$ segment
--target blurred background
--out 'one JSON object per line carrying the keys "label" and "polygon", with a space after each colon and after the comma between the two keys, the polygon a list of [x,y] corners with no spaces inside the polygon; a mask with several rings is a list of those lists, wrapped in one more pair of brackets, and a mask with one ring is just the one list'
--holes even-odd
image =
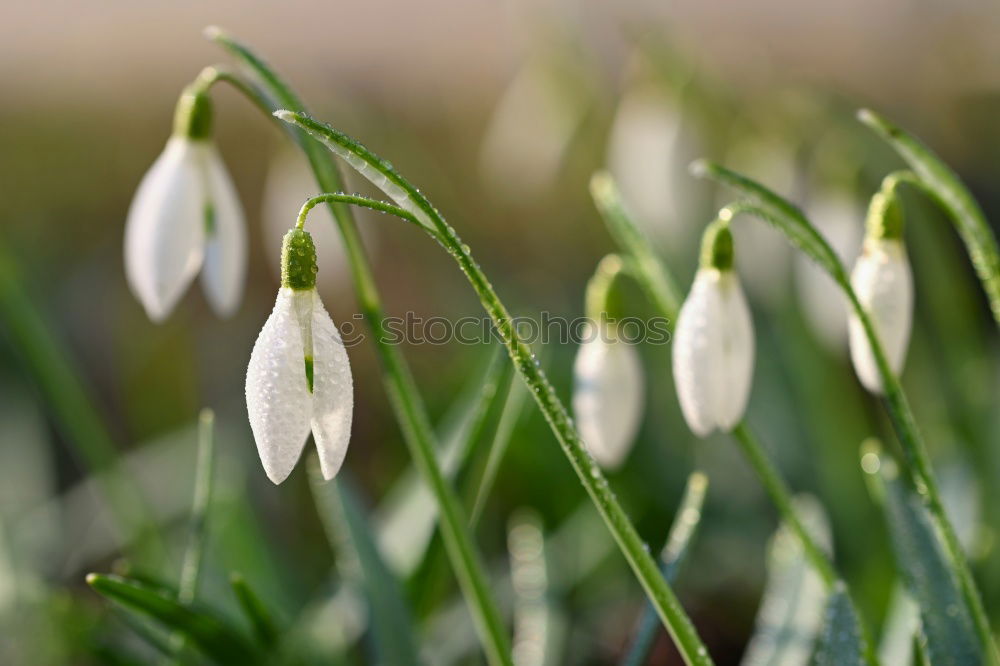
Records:
{"label": "blurred background", "polygon": [[[251,243],[249,280],[243,306],[231,320],[217,320],[194,285],[165,325],[152,325],[125,285],[121,247],[126,209],[139,181],[168,138],[176,95],[204,66],[228,60],[200,31],[217,23],[258,50],[297,88],[315,115],[360,139],[421,188],[469,244],[513,315],[581,316],[585,284],[600,257],[614,249],[587,192],[591,173],[606,167],[618,178],[626,200],[685,290],[693,277],[699,231],[728,196],[687,176],[689,161],[705,155],[755,177],[802,205],[848,263],[858,254],[867,200],[899,159],[853,118],[857,108],[870,105],[922,137],[959,172],[993,220],[999,212],[1000,8],[987,1],[705,2],[260,2],[75,2],[7,3],[0,19],[0,509],[0,663],[20,664],[148,663],[157,659],[126,621],[83,583],[86,572],[118,568],[124,544],[87,453],[89,442],[110,442],[145,497],[172,558],[156,575],[175,580],[185,542],[195,466],[197,413],[204,406],[216,410],[217,463],[201,601],[237,618],[226,576],[239,570],[282,621],[300,631],[302,652],[354,664],[372,661],[365,602],[357,590],[357,562],[328,542],[302,467],[278,488],[265,479],[247,422],[243,388],[249,352],[276,294],[279,239],[314,186],[300,156],[261,114],[226,86],[215,87],[217,138],[247,213]],[[833,551],[874,634],[890,616],[895,577],[882,519],[858,472],[858,446],[868,436],[892,436],[881,409],[858,385],[847,358],[842,306],[834,289],[769,229],[748,219],[737,225],[737,252],[758,331],[758,361],[748,418],[795,490],[818,497],[828,520]],[[914,336],[904,381],[966,538],[988,607],[1000,611],[1000,570],[996,553],[997,506],[1000,367],[996,331],[960,241],[942,214],[909,191],[904,199],[917,293]],[[726,436],[697,442],[683,423],[670,378],[669,345],[641,347],[646,374],[646,413],[634,450],[609,481],[652,549],[662,545],[690,470],[703,469],[711,480],[702,525],[676,588],[718,663],[740,663],[776,556],[777,517],[756,479]],[[537,664],[613,664],[623,655],[645,598],[535,407],[527,401],[512,417],[510,444],[475,534],[501,590],[509,588],[510,549],[521,526],[541,536],[550,575],[545,605],[547,631]],[[433,528],[433,515],[411,490],[413,471],[367,342],[350,349],[356,392],[353,436],[345,467],[357,500],[405,585],[431,663],[480,663],[482,657]],[[389,315],[457,318],[482,312],[477,299],[446,254],[416,230],[383,217],[358,215]],[[485,345],[422,345],[403,348],[444,443],[462,438],[495,350]],[[358,312],[338,239],[317,213],[321,294],[338,326]],[[549,345],[542,355],[561,397],[570,401],[572,345]],[[648,663],[681,663],[665,634],[660,633]],[[399,538],[400,505],[429,519]],[[654,314],[636,292],[635,315]]]}

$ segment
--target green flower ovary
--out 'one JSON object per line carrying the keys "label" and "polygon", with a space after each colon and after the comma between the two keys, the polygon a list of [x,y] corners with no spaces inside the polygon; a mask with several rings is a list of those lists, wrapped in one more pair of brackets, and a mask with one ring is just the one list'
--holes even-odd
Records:
{"label": "green flower ovary", "polygon": [[281,285],[295,290],[305,290],[314,288],[318,269],[316,251],[312,236],[307,232],[298,228],[293,228],[285,236],[282,243],[281,262]]}

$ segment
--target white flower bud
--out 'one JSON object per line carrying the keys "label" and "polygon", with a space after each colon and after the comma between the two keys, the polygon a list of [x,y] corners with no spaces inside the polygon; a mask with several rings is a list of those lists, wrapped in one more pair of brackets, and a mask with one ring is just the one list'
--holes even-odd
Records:
{"label": "white flower bud", "polygon": [[[901,240],[894,238],[868,238],[852,272],[851,282],[861,304],[870,317],[893,373],[900,374],[904,366],[912,325],[913,291],[912,275],[905,248]],[[868,390],[879,394],[884,391],[879,370],[863,327],[857,316],[852,312],[849,319],[850,347],[852,361],[858,377]]]}
{"label": "white flower bud", "polygon": [[578,351],[574,365],[573,409],[578,429],[590,453],[601,466],[610,469],[618,468],[631,450],[640,424],[643,409],[644,391],[642,365],[637,351],[633,345],[590,329]]}
{"label": "white flower bud", "polygon": [[353,383],[348,357],[338,331],[313,288],[301,290],[283,287],[279,291],[274,309],[264,326],[253,348],[246,378],[246,397],[249,420],[262,464],[269,479],[277,485],[287,478],[300,456],[310,432],[314,435],[323,476],[331,480],[339,470],[345,457],[350,435],[353,409]]}
{"label": "white flower bud", "polygon": [[748,305],[738,277],[732,269],[733,259],[732,237],[727,226],[716,222],[707,229],[703,243],[701,264],[691,290],[680,311],[673,338],[673,373],[682,411],[691,430],[701,438],[716,430],[729,431],[742,419],[748,401],[753,373],[755,345],[752,321]]}
{"label": "white flower bud", "polygon": [[158,322],[165,320],[198,271],[203,268],[202,281],[209,304],[221,316],[231,316],[241,300],[247,260],[247,245],[244,217],[235,189],[214,144],[209,135],[210,106],[196,94],[186,92],[179,103],[177,129],[163,152],[144,177],[130,205],[125,230],[125,266],[128,283],[152,320]]}
{"label": "white flower bud", "polygon": [[282,285],[273,311],[264,326],[252,351],[246,379],[246,397],[249,419],[259,455],[267,475],[275,484],[281,483],[293,470],[311,431],[317,447],[321,470],[326,479],[333,479],[343,463],[350,436],[353,407],[353,382],[347,353],[336,327],[326,311],[316,290],[316,250],[311,236],[300,228],[294,228],[285,236],[282,246]]}

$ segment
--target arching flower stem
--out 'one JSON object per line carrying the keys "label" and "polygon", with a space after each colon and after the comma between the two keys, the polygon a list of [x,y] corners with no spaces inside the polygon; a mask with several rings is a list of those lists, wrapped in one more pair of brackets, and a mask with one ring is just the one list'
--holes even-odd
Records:
{"label": "arching flower stem", "polygon": [[586,449],[566,409],[528,346],[519,336],[513,320],[480,267],[455,231],[425,197],[386,162],[357,142],[335,129],[298,112],[284,110],[274,113],[277,117],[308,132],[384,191],[424,226],[436,229],[437,235],[428,230],[453,257],[479,297],[484,308],[491,318],[516,368],[530,390],[571,464],[667,628],[686,663],[700,665],[713,663],[697,632],[673,591],[663,578],[655,561],[608,484],[599,466]]}

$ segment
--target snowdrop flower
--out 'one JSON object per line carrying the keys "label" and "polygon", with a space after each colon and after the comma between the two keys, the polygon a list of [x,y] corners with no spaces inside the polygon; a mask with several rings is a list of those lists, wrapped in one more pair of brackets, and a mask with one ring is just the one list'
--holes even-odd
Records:
{"label": "snowdrop flower", "polygon": [[669,246],[684,245],[691,240],[691,228],[682,220],[690,219],[703,200],[703,191],[690,180],[687,165],[702,152],[696,129],[685,115],[679,101],[650,85],[642,85],[630,90],[618,106],[608,140],[607,153],[608,168],[619,183],[623,197],[635,214],[636,220],[652,238]]}
{"label": "snowdrop flower", "polygon": [[260,458],[268,478],[277,485],[287,478],[300,456],[310,432],[314,438],[324,479],[332,479],[342,465],[350,436],[353,407],[353,384],[347,353],[336,326],[327,313],[315,289],[317,267],[315,246],[309,233],[296,226],[285,237],[282,247],[282,282],[275,305],[254,346],[247,371],[246,396],[248,415]]}
{"label": "snowdrop flower", "polygon": [[750,312],[738,277],[733,268],[733,241],[728,223],[718,219],[708,227],[703,238],[701,261],[690,293],[680,310],[673,340],[673,373],[683,414],[691,430],[701,438],[716,430],[729,431],[741,420],[747,404],[752,380],[755,342]]}
{"label": "snowdrop flower", "polygon": [[621,260],[612,254],[603,260],[588,287],[587,299],[589,323],[574,363],[574,387],[572,403],[578,429],[590,453],[601,466],[607,469],[616,469],[620,466],[632,448],[642,418],[644,391],[641,361],[633,344],[619,338],[615,323],[609,319],[608,304],[616,275],[621,271]]}
{"label": "snowdrop flower", "polygon": [[196,83],[182,94],[176,110],[174,131],[163,152],[143,178],[130,206],[125,229],[125,269],[130,287],[154,323],[165,320],[200,269],[203,287],[210,306],[222,317],[233,315],[241,300],[247,260],[247,245],[244,216],[234,187],[211,137],[212,111],[208,93]]}
{"label": "snowdrop flower", "polygon": [[[897,375],[901,373],[905,360],[911,331],[913,302],[913,280],[908,258],[902,239],[903,221],[901,208],[892,186],[885,187],[873,197],[869,210],[862,253],[852,271],[851,282],[861,305],[870,316],[874,328],[883,347],[890,370]],[[860,319],[852,312],[849,319],[849,337],[851,356],[856,373],[864,386],[873,393],[882,394],[884,389],[876,361]]]}

